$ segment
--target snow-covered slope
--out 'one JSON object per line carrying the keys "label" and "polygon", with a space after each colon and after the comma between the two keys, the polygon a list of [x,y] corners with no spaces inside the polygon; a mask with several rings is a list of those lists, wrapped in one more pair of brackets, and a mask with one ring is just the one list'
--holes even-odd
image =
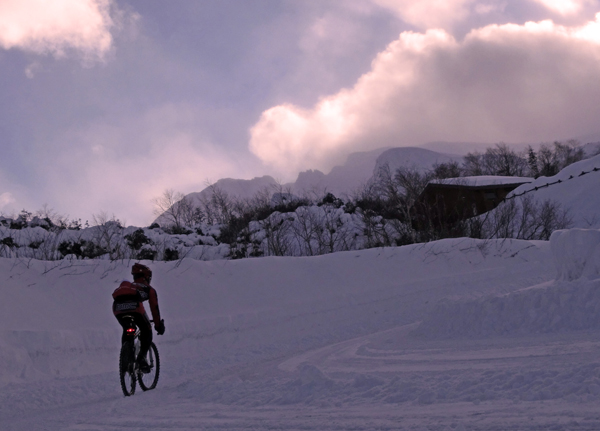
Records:
{"label": "snow-covered slope", "polygon": [[[193,260],[151,264],[167,329],[165,336],[155,338],[163,363],[158,389],[123,400],[116,373],[120,329],[111,314],[111,291],[128,273],[132,262],[84,261],[39,262],[34,260],[0,259],[0,387],[0,426],[1,430],[41,429],[258,429],[359,430],[378,429],[452,429],[598,429],[600,422],[594,412],[600,399],[599,326],[598,266],[599,232],[566,231],[553,236],[551,243],[539,241],[455,239],[402,247],[348,252],[309,258],[270,258],[204,262]],[[581,427],[554,427],[576,421]]]}
{"label": "snow-covered slope", "polygon": [[[210,367],[211,361],[244,362],[265,356],[291,354],[350,338],[417,321],[439,299],[449,297],[474,297],[512,290],[545,280],[551,263],[548,245],[514,241],[482,247],[479,241],[463,239],[407,247],[340,253],[312,258],[271,258],[205,262],[187,259],[171,263],[153,263],[154,277],[168,329],[167,335],[157,340],[182,359],[193,361],[201,368]],[[2,355],[0,359],[0,382],[4,383],[114,371],[119,339],[116,322],[111,313],[111,292],[121,279],[128,277],[129,262],[85,261],[44,262],[32,260],[0,259],[2,299],[0,303]],[[521,276],[504,283],[503,278],[508,268]],[[208,341],[214,351],[207,352],[203,341]],[[247,334],[240,340],[236,332]]]}
{"label": "snow-covered slope", "polygon": [[551,200],[560,204],[571,211],[573,228],[600,228],[600,194],[598,190],[600,183],[600,155],[567,166],[553,177],[540,177],[531,183],[522,185],[511,192],[508,196],[533,196],[537,201]]}
{"label": "snow-covered slope", "polygon": [[555,266],[556,281],[551,281],[531,286],[508,294],[470,301],[446,301],[440,304],[414,333],[420,336],[450,338],[469,336],[483,337],[501,334],[543,333],[579,330],[600,330],[600,231],[588,229],[572,229],[554,232],[550,240]]}

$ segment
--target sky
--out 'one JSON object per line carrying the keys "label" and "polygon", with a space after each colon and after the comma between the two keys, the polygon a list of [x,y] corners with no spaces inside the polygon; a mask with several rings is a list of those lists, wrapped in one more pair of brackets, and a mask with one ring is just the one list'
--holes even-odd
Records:
{"label": "sky", "polygon": [[185,193],[196,192],[221,178],[250,178],[268,174],[283,182],[293,181],[301,170],[318,169],[326,172],[350,153],[390,146],[411,146],[433,141],[486,142],[548,142],[600,133],[600,14],[599,0],[218,0],[0,0],[0,212],[5,215],[48,208],[66,217],[92,221],[95,214],[113,215],[127,225],[146,226],[155,218],[153,200],[169,189]]}

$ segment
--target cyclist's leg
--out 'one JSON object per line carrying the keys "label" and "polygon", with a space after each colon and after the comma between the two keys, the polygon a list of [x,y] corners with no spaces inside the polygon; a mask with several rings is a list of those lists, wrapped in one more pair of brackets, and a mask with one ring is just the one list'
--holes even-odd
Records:
{"label": "cyclist's leg", "polygon": [[126,334],[127,325],[126,320],[130,318],[132,316],[125,314],[116,314],[115,316],[117,320],[122,327],[122,337],[121,344],[123,344],[127,339],[127,332]]}
{"label": "cyclist's leg", "polygon": [[146,315],[138,313],[136,315],[136,323],[140,331],[139,340],[140,338],[140,350],[138,358],[145,358],[153,339],[152,329],[151,324]]}

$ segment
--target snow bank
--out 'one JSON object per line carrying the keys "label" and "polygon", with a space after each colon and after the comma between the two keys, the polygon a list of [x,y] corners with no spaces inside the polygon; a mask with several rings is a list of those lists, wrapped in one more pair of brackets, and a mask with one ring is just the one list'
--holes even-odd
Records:
{"label": "snow bank", "polygon": [[[162,312],[167,325],[166,335],[156,338],[162,353],[176,355],[195,371],[226,363],[248,363],[268,354],[283,358],[290,352],[303,351],[358,336],[421,320],[436,302],[447,297],[473,297],[514,290],[545,280],[551,269],[551,256],[547,242],[525,241],[485,241],[461,238],[408,246],[347,252],[307,258],[276,258],[206,261],[187,259],[181,261],[151,263]],[[82,373],[115,372],[119,346],[119,327],[111,312],[112,292],[121,279],[130,278],[131,261],[81,260],[49,262],[23,259],[0,259],[0,384],[59,376],[64,377]]]}
{"label": "snow bank", "polygon": [[557,271],[557,280],[571,281],[583,277],[589,279],[594,279],[600,277],[600,230],[586,229],[571,229],[569,230],[554,231],[550,239],[551,248]]}
{"label": "snow bank", "polygon": [[586,229],[571,229],[554,232],[551,237],[550,244],[556,269],[556,280],[501,296],[467,301],[446,302],[439,304],[429,318],[424,321],[414,334],[425,337],[444,337],[481,336],[520,333],[541,333],[580,330],[600,329],[600,230]]}
{"label": "snow bank", "polygon": [[527,334],[600,329],[600,279],[593,282],[581,282],[571,285],[562,284],[532,288],[499,297],[461,302],[446,302],[439,304],[429,318],[424,321],[418,329],[414,331],[414,335],[426,338],[450,338],[470,336],[486,337],[492,335]]}
{"label": "snow bank", "polygon": [[17,330],[0,332],[0,380],[2,384],[59,377],[70,377],[91,375],[115,370],[114,361],[118,354],[118,341],[120,337],[120,331],[115,328],[111,330],[71,330],[37,331]]}

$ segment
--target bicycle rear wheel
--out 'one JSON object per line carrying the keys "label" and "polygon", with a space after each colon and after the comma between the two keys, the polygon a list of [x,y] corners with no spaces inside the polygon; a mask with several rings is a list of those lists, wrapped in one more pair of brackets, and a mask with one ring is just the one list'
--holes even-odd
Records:
{"label": "bicycle rear wheel", "polygon": [[122,344],[120,355],[119,364],[119,370],[121,387],[125,396],[130,396],[135,393],[136,385],[136,377],[135,356],[133,342],[129,341]]}
{"label": "bicycle rear wheel", "polygon": [[150,366],[150,373],[143,373],[138,369],[138,376],[139,384],[143,391],[154,389],[156,386],[159,378],[160,370],[160,361],[158,351],[156,345],[152,342],[147,354],[146,357],[147,362]]}

